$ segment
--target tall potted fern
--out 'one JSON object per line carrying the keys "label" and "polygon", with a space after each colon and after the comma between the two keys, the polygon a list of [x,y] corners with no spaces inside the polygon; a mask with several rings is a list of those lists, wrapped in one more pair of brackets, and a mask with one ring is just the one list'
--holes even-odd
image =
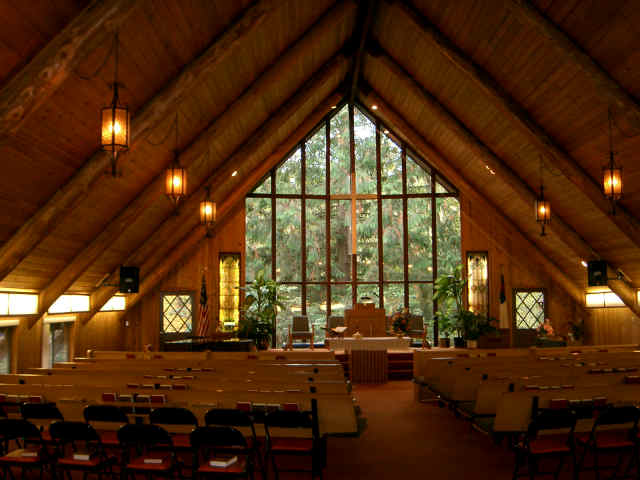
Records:
{"label": "tall potted fern", "polygon": [[438,309],[437,316],[439,321],[445,328],[449,332],[454,332],[454,346],[459,347],[464,347],[464,331],[463,312],[464,310],[462,298],[468,280],[463,276],[463,267],[460,263],[454,270],[452,274],[444,274],[439,276],[436,280],[434,286],[434,294],[433,298],[438,302]]}

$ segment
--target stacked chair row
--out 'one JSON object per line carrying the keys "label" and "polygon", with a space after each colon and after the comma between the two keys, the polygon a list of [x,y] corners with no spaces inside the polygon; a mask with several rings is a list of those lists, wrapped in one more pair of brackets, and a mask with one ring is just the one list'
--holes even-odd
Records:
{"label": "stacked chair row", "polygon": [[[85,422],[66,421],[54,403],[25,403],[20,406],[21,418],[0,417],[0,467],[4,473],[4,478],[15,478],[14,473],[18,470],[21,478],[30,470],[39,470],[41,475],[48,471],[54,479],[76,471],[99,476],[120,474],[121,478],[134,479],[140,474],[150,478],[166,477],[179,478],[207,478],[213,476],[227,476],[252,479],[257,468],[266,480],[269,469],[277,480],[283,468],[281,457],[308,457],[303,469],[290,470],[309,472],[312,478],[321,477],[326,463],[326,437],[319,434],[316,400],[312,400],[311,411],[285,410],[273,410],[261,415],[237,409],[212,409],[205,414],[205,426],[198,425],[197,417],[186,408],[162,407],[151,410],[147,423],[129,423],[129,416],[120,408],[113,405],[90,405],[84,408]],[[256,422],[264,423],[265,439],[257,437],[255,427]]]}

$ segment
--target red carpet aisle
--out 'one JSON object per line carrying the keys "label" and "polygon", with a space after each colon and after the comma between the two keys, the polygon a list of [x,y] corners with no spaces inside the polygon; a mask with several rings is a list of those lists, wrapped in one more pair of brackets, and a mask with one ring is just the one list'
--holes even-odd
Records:
{"label": "red carpet aisle", "polygon": [[494,445],[489,438],[472,429],[469,422],[456,419],[451,412],[433,405],[415,402],[413,398],[413,384],[408,381],[397,381],[381,385],[358,385],[353,388],[368,422],[368,428],[360,438],[331,438],[329,442],[329,462],[325,478],[331,480],[354,479],[445,479],[468,480],[479,479],[511,479],[514,455],[504,448]]}

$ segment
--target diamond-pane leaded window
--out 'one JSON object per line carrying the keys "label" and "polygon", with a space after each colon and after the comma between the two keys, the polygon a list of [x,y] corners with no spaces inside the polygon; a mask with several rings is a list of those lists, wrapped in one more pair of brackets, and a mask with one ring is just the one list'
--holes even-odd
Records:
{"label": "diamond-pane leaded window", "polygon": [[544,321],[545,315],[544,292],[540,290],[523,290],[515,292],[515,317],[517,329],[537,329]]}
{"label": "diamond-pane leaded window", "polygon": [[193,311],[193,297],[189,294],[164,294],[162,297],[162,333],[168,334],[179,333],[191,333],[192,329]]}

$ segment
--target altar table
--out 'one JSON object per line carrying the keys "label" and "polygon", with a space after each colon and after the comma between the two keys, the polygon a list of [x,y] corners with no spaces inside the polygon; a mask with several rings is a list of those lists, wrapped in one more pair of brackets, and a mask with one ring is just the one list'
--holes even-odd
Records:
{"label": "altar table", "polygon": [[343,338],[331,338],[326,340],[328,344],[328,348],[334,351],[343,350],[346,354],[352,350],[402,350],[409,351],[411,341],[411,337],[363,337],[358,339],[349,337]]}

